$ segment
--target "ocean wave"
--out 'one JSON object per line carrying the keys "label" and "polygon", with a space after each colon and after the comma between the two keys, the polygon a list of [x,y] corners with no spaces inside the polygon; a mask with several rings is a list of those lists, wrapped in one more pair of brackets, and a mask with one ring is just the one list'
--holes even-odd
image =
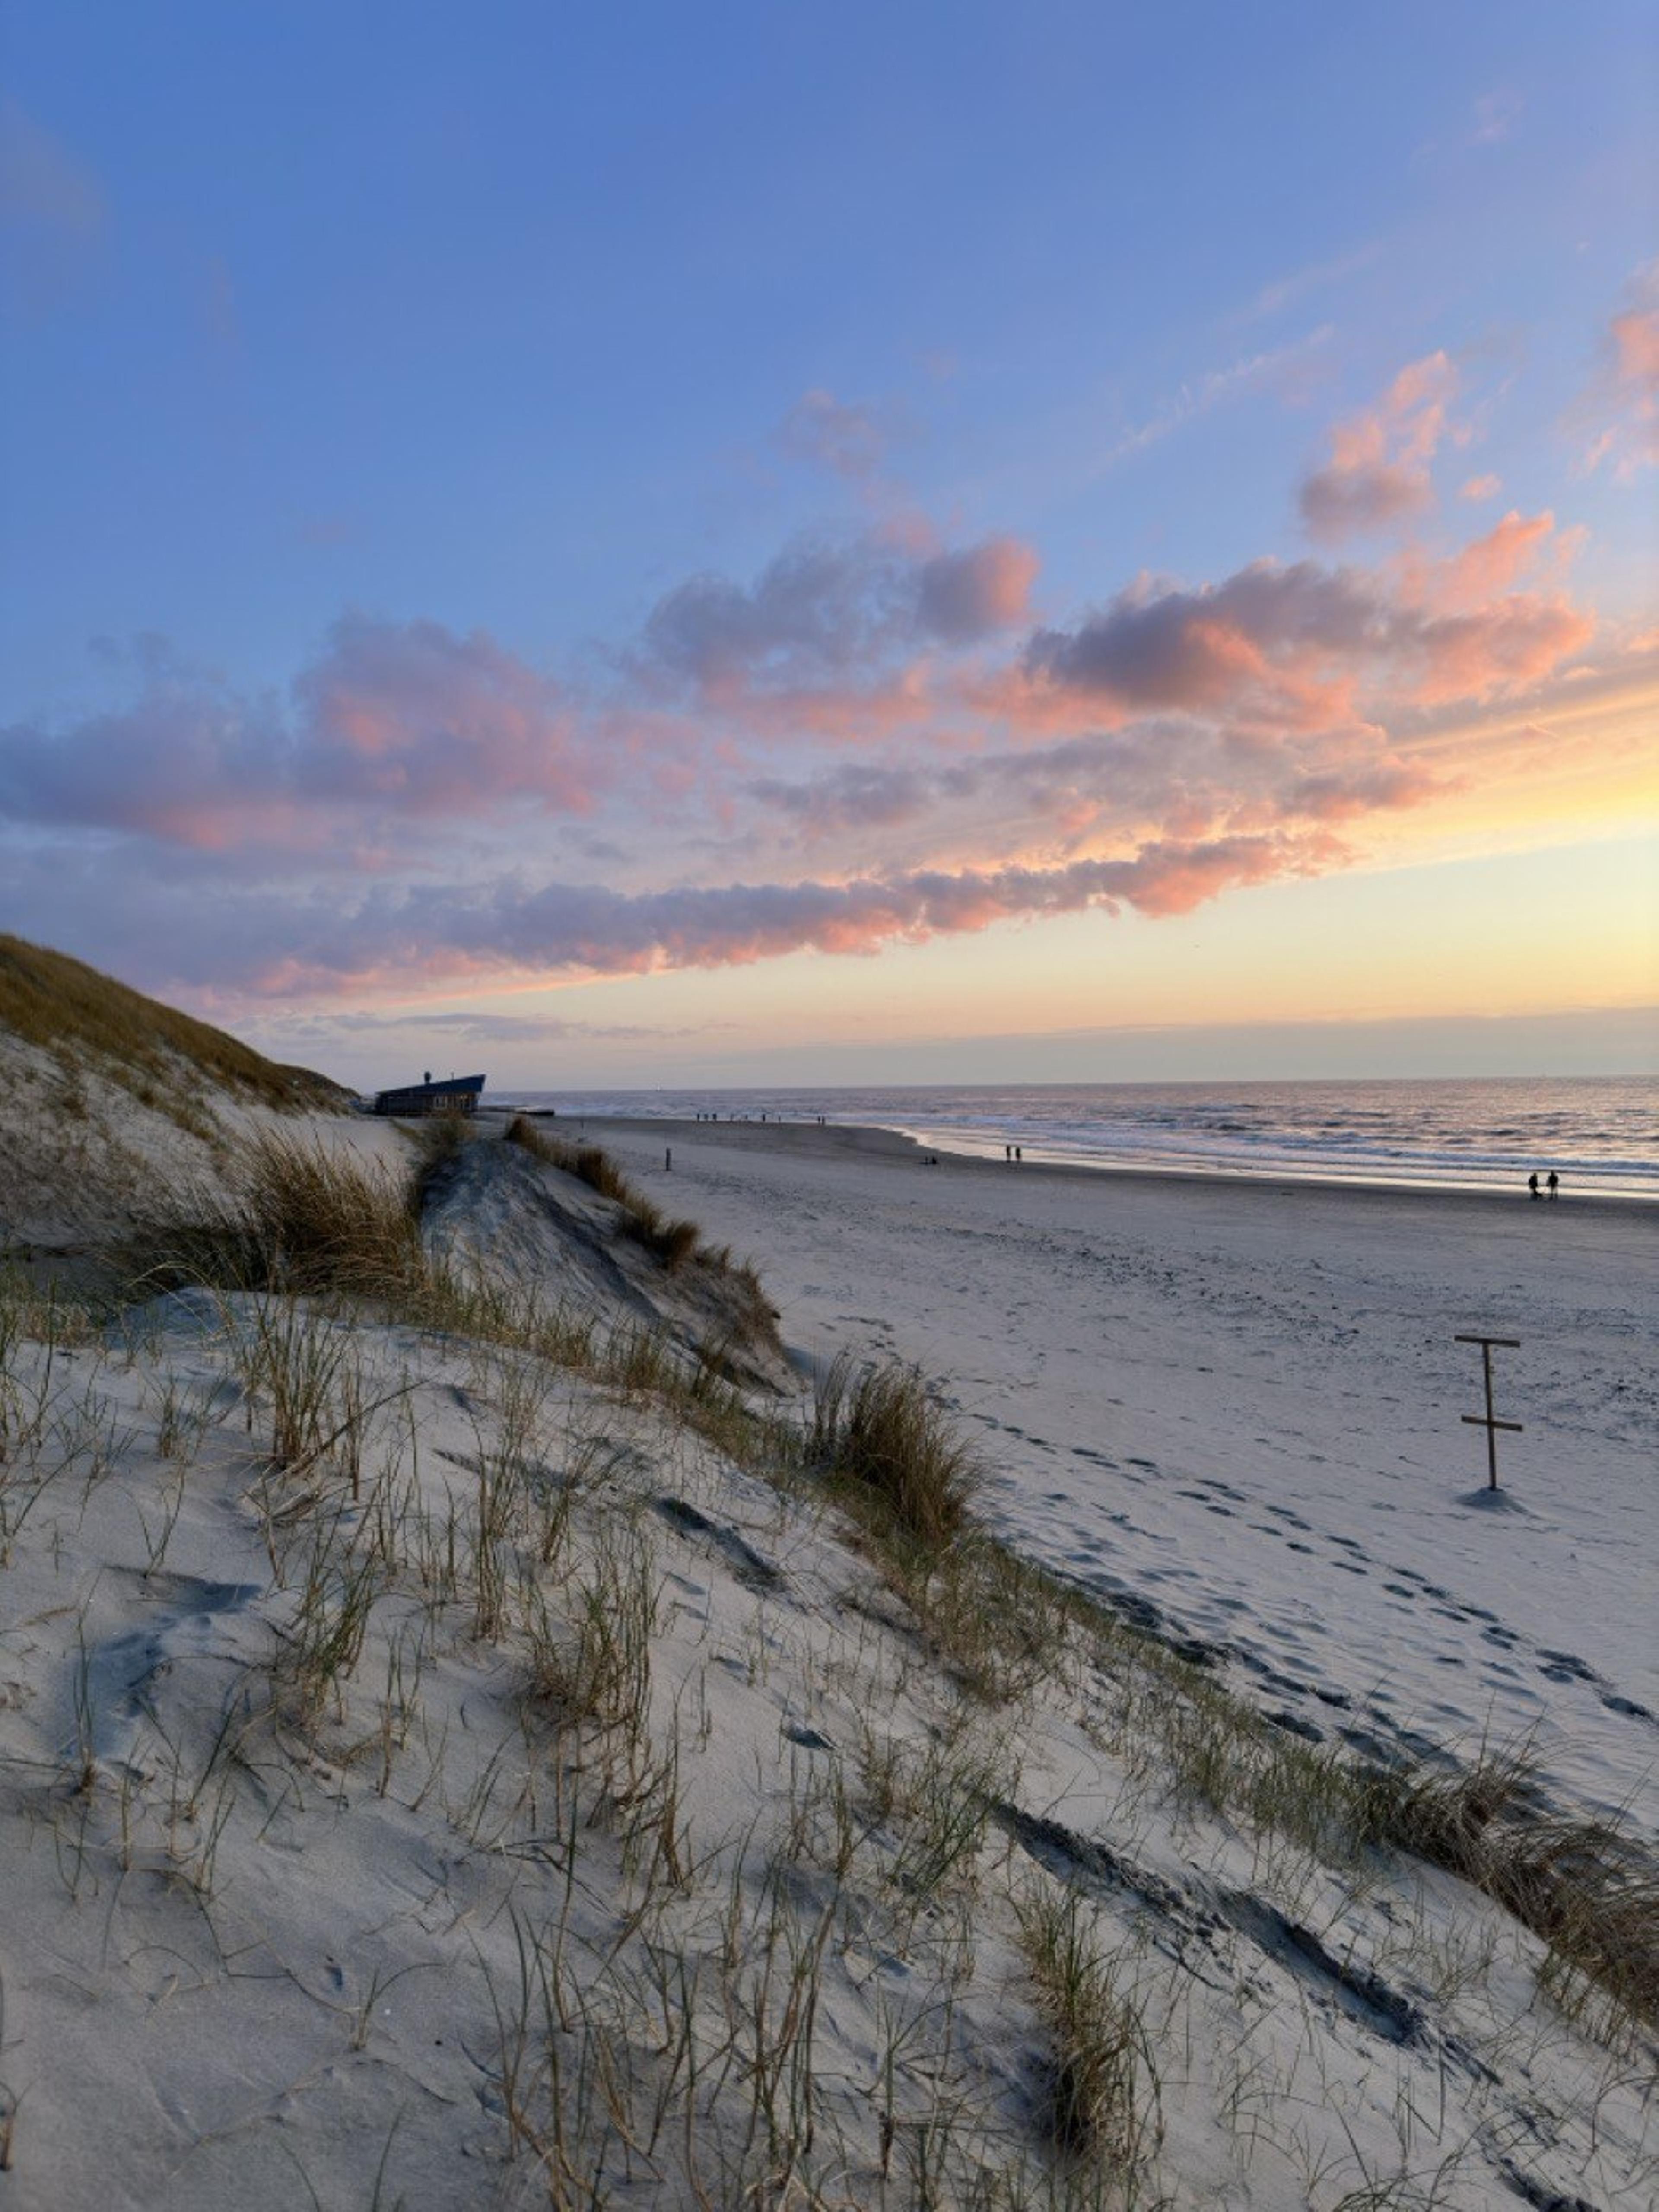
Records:
{"label": "ocean wave", "polygon": [[512,1103],[553,1105],[562,1110],[694,1119],[696,1115],[870,1124],[900,1131],[929,1146],[996,1158],[1016,1145],[1030,1161],[1137,1170],[1232,1175],[1407,1187],[1522,1189],[1529,1173],[1557,1170],[1566,1190],[1659,1200],[1659,1078],[1573,1079],[1233,1085],[981,1086],[512,1094]]}

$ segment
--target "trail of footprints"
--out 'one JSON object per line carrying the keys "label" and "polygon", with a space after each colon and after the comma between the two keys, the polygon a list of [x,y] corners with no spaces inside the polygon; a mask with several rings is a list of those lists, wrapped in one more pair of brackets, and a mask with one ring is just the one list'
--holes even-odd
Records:
{"label": "trail of footprints", "polygon": [[[1447,1588],[1413,1568],[1378,1561],[1352,1536],[1317,1528],[1290,1505],[1259,1503],[1219,1478],[1199,1476],[1173,1491],[1221,1519],[1243,1518],[1256,1510],[1269,1517],[1245,1521],[1255,1534],[1275,1539],[1291,1551],[1361,1579],[1382,1575],[1383,1589],[1402,1613],[1425,1605],[1437,1618],[1464,1627],[1479,1623],[1480,1641],[1488,1648],[1483,1670],[1494,1684],[1528,1699],[1527,1669],[1557,1685],[1583,1685],[1612,1714],[1659,1726],[1659,1716],[1619,1692],[1578,1655],[1530,1644],[1486,1607],[1456,1599]],[[1200,1577],[1177,1559],[1120,1577],[1100,1564],[1112,1540],[1109,1534],[1080,1533],[1066,1555],[1067,1565],[1125,1615],[1204,1664],[1234,1660],[1249,1668],[1267,1687],[1344,1712],[1352,1710],[1352,1698],[1318,1677],[1292,1673],[1247,1648],[1204,1639],[1189,1632],[1173,1638],[1164,1609],[1146,1592],[1146,1584],[1194,1583]],[[1171,1486],[1166,1472],[1151,1459],[1129,1455],[1121,1460],[1090,1446],[1061,1447],[1014,1425],[980,1415],[984,1426],[1050,1455],[1060,1453],[1106,1470],[1129,1485]],[[1179,1550],[1176,1535],[1142,1526],[1128,1511],[1095,1510],[1091,1518],[1165,1553]],[[1260,1625],[1279,1651],[1300,1650],[1309,1641],[1301,1626],[1260,1617]],[[1294,1732],[1318,1741],[1324,1731],[1301,1714],[1281,1711],[1267,1717]],[[1243,1599],[1209,1596],[1211,1611],[1236,1616],[1253,1611]],[[1466,1651],[1445,1650],[1432,1655],[1435,1666],[1462,1670],[1470,1663]],[[1374,1751],[1377,1741],[1369,1730],[1350,1724],[1340,1732],[1358,1747]],[[1055,1508],[1074,1504],[1072,1492],[1058,1486],[1042,1494],[1043,1503]],[[1378,1689],[1368,1702],[1384,1707],[1391,1701],[1386,1690]]]}

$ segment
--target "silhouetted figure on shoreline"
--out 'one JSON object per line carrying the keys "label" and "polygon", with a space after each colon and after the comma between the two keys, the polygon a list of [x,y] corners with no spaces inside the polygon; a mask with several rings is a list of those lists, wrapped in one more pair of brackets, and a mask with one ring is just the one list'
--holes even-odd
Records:
{"label": "silhouetted figure on shoreline", "polygon": [[1547,1184],[1549,1200],[1554,1200],[1559,1197],[1559,1174],[1553,1168],[1547,1176]]}
{"label": "silhouetted figure on shoreline", "polygon": [[1530,1198],[1535,1201],[1540,1198],[1540,1181],[1537,1172],[1534,1171],[1528,1176],[1528,1183]]}

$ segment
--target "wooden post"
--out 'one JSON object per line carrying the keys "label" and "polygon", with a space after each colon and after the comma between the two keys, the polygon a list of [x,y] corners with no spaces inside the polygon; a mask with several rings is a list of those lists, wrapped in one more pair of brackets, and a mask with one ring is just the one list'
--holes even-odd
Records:
{"label": "wooden post", "polygon": [[1489,1488],[1495,1492],[1498,1487],[1497,1471],[1496,1433],[1500,1430],[1522,1433],[1523,1424],[1498,1419],[1494,1413],[1491,1353],[1493,1347],[1520,1349],[1520,1340],[1492,1338],[1474,1334],[1458,1334],[1454,1340],[1478,1344],[1482,1347],[1486,1408],[1484,1415],[1462,1415],[1463,1423],[1486,1428],[1488,1440]]}
{"label": "wooden post", "polygon": [[665,1171],[672,1171],[672,1148],[666,1148],[665,1159]]}

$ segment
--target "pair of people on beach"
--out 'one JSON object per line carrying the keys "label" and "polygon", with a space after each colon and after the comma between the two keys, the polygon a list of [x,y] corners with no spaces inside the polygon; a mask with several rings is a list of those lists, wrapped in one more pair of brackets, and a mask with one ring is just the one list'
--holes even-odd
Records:
{"label": "pair of people on beach", "polygon": [[[1547,1175],[1547,1182],[1548,1198],[1553,1201],[1559,1196],[1559,1179],[1558,1172],[1552,1169]],[[1537,1201],[1542,1194],[1538,1173],[1534,1171],[1528,1176],[1528,1189],[1531,1199]]]}

